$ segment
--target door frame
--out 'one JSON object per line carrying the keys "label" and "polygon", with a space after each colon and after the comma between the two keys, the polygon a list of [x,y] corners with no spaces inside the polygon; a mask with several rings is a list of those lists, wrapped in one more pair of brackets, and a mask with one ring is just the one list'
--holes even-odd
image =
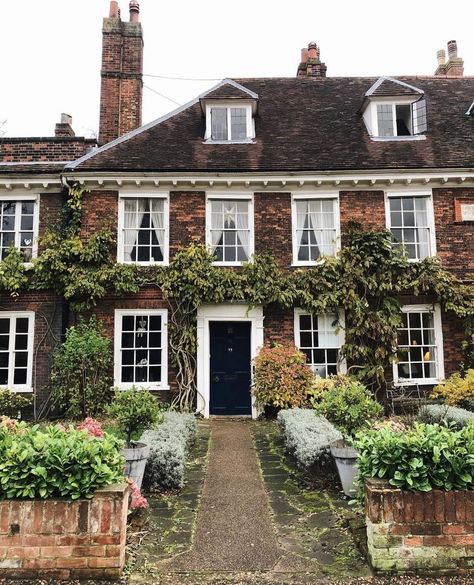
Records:
{"label": "door frame", "polygon": [[[250,340],[250,356],[253,361],[264,342],[263,307],[250,308],[248,304],[227,304],[205,305],[198,307],[197,318],[197,412],[209,419],[210,397],[210,333],[209,322],[214,321],[246,321],[251,323]],[[253,419],[257,418],[259,412],[252,394],[251,399],[251,411]],[[253,377],[253,368],[251,367],[252,379]]]}

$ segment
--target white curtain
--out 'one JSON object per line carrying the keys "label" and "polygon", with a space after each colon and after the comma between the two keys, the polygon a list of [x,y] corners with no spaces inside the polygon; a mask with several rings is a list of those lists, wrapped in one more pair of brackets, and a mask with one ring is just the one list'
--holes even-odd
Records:
{"label": "white curtain", "polygon": [[427,210],[427,199],[423,198],[415,198],[414,202],[415,204],[415,218],[417,229],[417,240],[419,243],[419,255],[420,259],[427,258],[430,254],[430,247],[429,234]]}
{"label": "white curtain", "polygon": [[211,201],[211,251],[214,252],[221,241],[223,236],[223,217],[222,202],[218,201]]}
{"label": "white curtain", "polygon": [[296,204],[297,215],[297,219],[296,232],[297,241],[298,259],[299,257],[300,249],[307,217],[308,217],[308,201],[298,201]]}
{"label": "white curtain", "polygon": [[247,206],[247,213],[242,213],[236,214],[236,221],[235,223],[237,231],[237,237],[244,251],[245,257],[248,261],[250,252],[249,247],[250,241],[249,237],[248,220],[248,203]]}
{"label": "white curtain", "polygon": [[163,257],[164,259],[164,239],[165,235],[164,230],[164,200],[150,200],[151,213],[151,217],[152,225]]}
{"label": "white curtain", "polygon": [[334,203],[331,199],[327,201],[313,201],[309,202],[309,224],[314,234],[319,249],[320,255],[332,255],[334,250],[335,229],[334,228]]}
{"label": "white curtain", "polygon": [[133,199],[131,200],[125,200],[124,239],[124,261],[129,262],[131,261],[131,254],[135,245],[137,244],[138,233],[144,216],[146,201],[145,199]]}

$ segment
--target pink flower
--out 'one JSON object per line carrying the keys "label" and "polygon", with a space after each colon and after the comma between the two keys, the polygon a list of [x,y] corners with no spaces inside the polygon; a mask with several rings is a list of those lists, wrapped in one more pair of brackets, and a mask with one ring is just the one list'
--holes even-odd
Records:
{"label": "pink flower", "polygon": [[100,422],[88,416],[77,428],[80,430],[84,430],[90,435],[99,438],[104,438],[104,433],[101,426]]}
{"label": "pink flower", "polygon": [[135,481],[129,478],[125,478],[127,482],[130,486],[131,496],[131,501],[130,506],[131,510],[144,509],[148,508],[148,502],[146,498],[142,495],[140,490]]}

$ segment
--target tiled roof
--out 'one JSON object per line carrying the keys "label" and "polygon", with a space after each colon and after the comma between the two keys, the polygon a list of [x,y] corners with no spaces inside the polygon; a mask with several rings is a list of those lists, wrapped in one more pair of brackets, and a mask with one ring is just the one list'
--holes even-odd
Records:
{"label": "tiled roof", "polygon": [[255,93],[237,83],[232,80],[224,80],[205,94],[201,95],[201,99],[233,99],[237,98],[250,99],[257,99],[258,97]]}
{"label": "tiled roof", "polygon": [[380,77],[368,91],[365,96],[373,97],[410,96],[423,94],[423,90],[396,79],[388,77]]}
{"label": "tiled roof", "polygon": [[373,78],[326,78],[316,79],[284,78],[245,79],[236,81],[259,95],[259,104],[256,119],[256,138],[252,144],[216,144],[204,143],[205,122],[198,99],[172,116],[165,116],[160,123],[148,124],[143,131],[136,131],[98,150],[75,167],[77,171],[226,172],[267,172],[383,169],[474,168],[474,118],[465,114],[474,97],[474,78],[402,77],[398,79],[423,91],[426,97],[428,124],[426,140],[406,141],[372,141],[368,134],[361,116],[358,112],[367,92],[377,80]]}

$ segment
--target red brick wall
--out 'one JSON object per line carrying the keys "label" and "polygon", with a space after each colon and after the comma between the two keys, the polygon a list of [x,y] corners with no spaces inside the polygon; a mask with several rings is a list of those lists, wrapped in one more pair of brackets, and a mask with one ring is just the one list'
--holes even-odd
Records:
{"label": "red brick wall", "polygon": [[86,139],[82,137],[50,137],[46,138],[0,138],[0,162],[7,162],[57,161],[70,161],[82,156],[91,148],[96,144],[95,139]]}
{"label": "red brick wall", "polygon": [[254,218],[255,252],[257,254],[269,253],[274,255],[278,262],[283,267],[287,267],[292,265],[292,236],[291,213],[291,193],[255,193],[254,198]]}
{"label": "red brick wall", "polygon": [[474,571],[474,491],[449,491],[433,490],[429,492],[413,492],[394,489],[380,480],[369,480],[366,484],[365,496],[369,558],[374,568],[381,572],[412,572],[441,574],[446,572],[453,573],[464,573]]}
{"label": "red brick wall", "polygon": [[28,501],[8,500],[0,501],[0,575],[5,578],[47,578],[64,579],[107,578],[119,577],[125,564],[125,549],[128,503],[128,484],[99,489],[92,499],[71,501],[59,500],[36,500]]}
{"label": "red brick wall", "polygon": [[340,201],[341,232],[346,231],[348,222],[353,221],[360,223],[363,229],[382,230],[386,229],[384,195],[384,191],[340,191]]}
{"label": "red brick wall", "polygon": [[445,266],[455,273],[459,277],[465,279],[474,279],[474,222],[459,222],[456,216],[456,208],[455,203],[457,198],[474,198],[474,189],[452,188],[443,188],[441,189],[433,189],[433,199],[434,207],[437,253]]}
{"label": "red brick wall", "polygon": [[271,305],[264,308],[264,340],[266,344],[271,344],[275,343],[284,344],[289,344],[294,345],[294,313],[293,309],[283,309],[275,305]]}
{"label": "red brick wall", "polygon": [[186,192],[172,191],[170,195],[170,256],[174,254],[181,248],[186,247],[193,242],[205,244],[206,231],[205,218],[206,214],[205,205],[205,192]]}
{"label": "red brick wall", "polygon": [[49,229],[54,229],[59,225],[62,220],[62,212],[65,196],[63,193],[42,193],[40,196],[39,211],[40,209],[39,218],[39,238],[41,239]]}

